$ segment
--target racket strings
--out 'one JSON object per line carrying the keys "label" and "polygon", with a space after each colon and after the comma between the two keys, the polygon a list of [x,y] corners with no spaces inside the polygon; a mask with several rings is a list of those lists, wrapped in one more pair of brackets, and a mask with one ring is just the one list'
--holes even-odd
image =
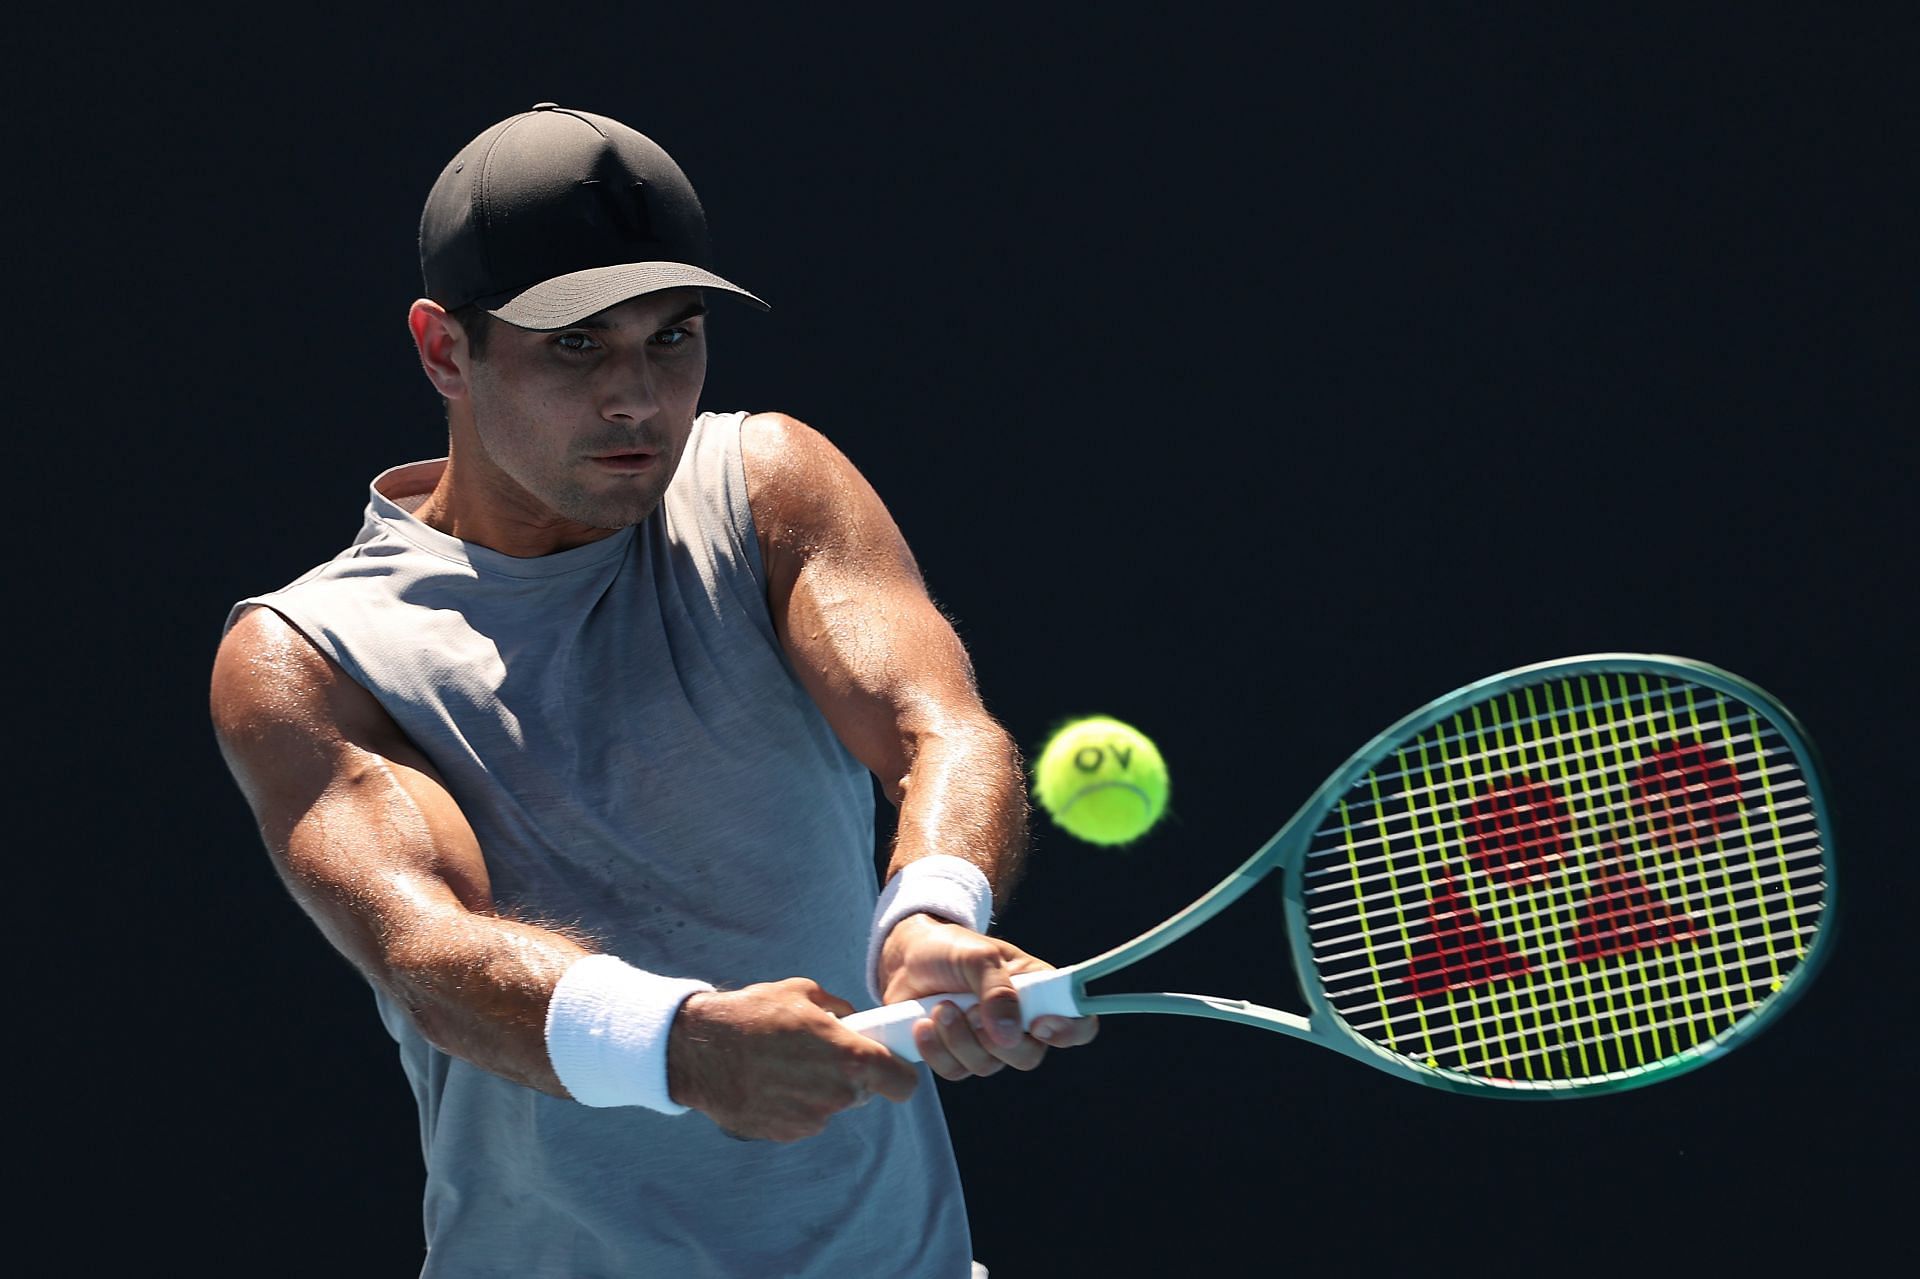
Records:
{"label": "racket strings", "polygon": [[[1435,769],[1427,769],[1424,783],[1393,789],[1392,784],[1407,775],[1373,774],[1371,778],[1399,801],[1393,812],[1360,820],[1363,825],[1396,818],[1409,820],[1455,814],[1460,778],[1435,778]],[[1790,764],[1791,756],[1781,747],[1770,748],[1743,733],[1730,736],[1722,763],[1727,764],[1726,780],[1765,788],[1775,764]],[[1605,760],[1592,759],[1592,767],[1564,773],[1554,779],[1560,788],[1577,787],[1590,791],[1597,785],[1604,785],[1614,777],[1616,769]],[[1659,745],[1672,739],[1670,731],[1623,739],[1617,744],[1618,751]],[[1353,821],[1320,828],[1315,833],[1316,838],[1348,837]],[[1468,775],[1485,784],[1502,777],[1501,769],[1481,768]],[[1612,805],[1619,810],[1645,802],[1628,793]],[[1718,806],[1746,796],[1730,794],[1723,789],[1713,795]],[[1442,825],[1470,824],[1471,814],[1460,814],[1460,822]],[[1525,768],[1509,770],[1507,777],[1528,774]],[[1544,791],[1551,802],[1551,788],[1537,788],[1531,798]],[[1458,769],[1460,761],[1448,761]]]}
{"label": "racket strings", "polygon": [[[1666,1018],[1643,1017],[1644,1009],[1631,1010],[1633,1034],[1650,1036],[1656,1048],[1651,1055],[1635,1051],[1631,1057],[1622,1048],[1622,1028],[1588,1020],[1569,1020],[1560,1028],[1575,1031],[1557,1043],[1561,1072],[1542,1070],[1528,1077],[1542,1086],[1583,1084],[1610,1075],[1630,1074],[1656,1068],[1676,1053],[1657,1050],[1661,1032],[1666,1031],[1669,1044],[1679,1044],[1683,1033],[1690,1031],[1696,1018],[1689,1008]],[[1508,1080],[1514,1059],[1509,1039],[1459,1041],[1449,1050],[1460,1059],[1457,1069],[1472,1074]],[[1700,1041],[1687,1039],[1688,1047],[1697,1047]],[[1574,1058],[1580,1059],[1580,1070],[1573,1070]],[[1440,1064],[1436,1056],[1428,1064]],[[1538,1058],[1543,1064],[1551,1059]]]}
{"label": "racket strings", "polygon": [[[1782,906],[1805,895],[1795,889],[1816,889],[1825,872],[1818,843],[1812,843],[1788,855],[1788,860],[1796,864],[1783,876],[1763,882],[1763,888],[1751,900],[1763,913],[1771,906]],[[1328,925],[1314,924],[1317,961],[1329,989],[1335,985],[1335,975],[1343,968],[1365,963],[1364,932],[1329,933],[1323,931]],[[1537,910],[1511,918],[1511,927],[1501,929],[1503,937],[1524,951],[1542,945],[1562,931],[1549,911]],[[1372,973],[1355,966],[1352,974],[1357,980],[1372,981]],[[1387,1004],[1402,1002],[1406,996],[1393,996]],[[1802,838],[1810,841],[1818,838],[1815,832]],[[1813,928],[1801,929],[1810,936]],[[1771,884],[1772,891],[1765,891],[1765,884]]]}
{"label": "racket strings", "polygon": [[[1526,750],[1541,751],[1571,747],[1576,755],[1584,755],[1586,749],[1577,744],[1588,735],[1582,730],[1566,729],[1526,738]],[[1672,736],[1671,728],[1659,728],[1655,719],[1641,714],[1625,718],[1626,728],[1652,728],[1645,736],[1609,739],[1609,745],[1619,745],[1620,749],[1643,747]],[[1452,767],[1477,773],[1485,771],[1477,766],[1513,754],[1513,746],[1501,751],[1498,747],[1445,754]],[[1387,768],[1372,775],[1383,784],[1391,785],[1409,778],[1420,778],[1428,773],[1416,761],[1410,769]],[[1446,750],[1437,739],[1426,744],[1437,755]],[[1743,734],[1736,734],[1731,741],[1741,741]],[[1445,741],[1459,741],[1459,737],[1446,737]],[[1538,722],[1549,722],[1545,715]]]}
{"label": "racket strings", "polygon": [[[1545,747],[1575,742],[1588,735],[1581,717],[1607,716],[1603,727],[1615,734],[1624,726],[1628,728],[1670,720],[1663,707],[1649,710],[1643,698],[1623,694],[1549,703],[1543,700],[1529,711],[1515,715],[1504,727],[1525,734],[1529,743]],[[1448,758],[1458,767],[1483,763],[1503,753],[1498,746],[1488,747],[1485,726],[1476,727],[1470,721],[1457,728],[1438,726],[1420,739],[1437,756]],[[1698,708],[1710,714],[1714,708],[1735,708],[1743,715],[1747,708],[1724,693],[1696,686],[1699,699],[1707,705]],[[1417,763],[1411,768],[1377,770],[1373,775],[1386,783],[1422,773]],[[1641,702],[1641,711],[1632,711],[1634,702]],[[1626,711],[1624,717],[1612,714],[1616,709]],[[1543,733],[1537,731],[1543,724],[1548,730]],[[1630,737],[1621,744],[1635,744]],[[1652,734],[1640,744],[1654,739]]]}
{"label": "racket strings", "polygon": [[[1742,944],[1736,941],[1702,948],[1701,955],[1719,956],[1723,961],[1711,967],[1698,966],[1685,970],[1674,968],[1655,977],[1643,972],[1640,980],[1608,984],[1600,994],[1602,998],[1617,997],[1628,1003],[1635,1003],[1633,996],[1665,989],[1666,984],[1688,978],[1705,981],[1748,971],[1739,961]],[[1534,1015],[1582,1006],[1595,997],[1594,992],[1576,990],[1578,975],[1571,972],[1571,966],[1562,966],[1565,976],[1557,976],[1550,966],[1536,970],[1553,994],[1566,996],[1530,1005],[1527,1012]],[[1488,1026],[1506,1027],[1509,1017],[1497,1010],[1488,1010],[1483,1016],[1457,1016],[1450,1024],[1455,1031],[1469,1031]],[[1366,1032],[1407,1025],[1407,1017],[1386,1016],[1350,1022],[1354,1028]],[[1692,1006],[1698,996],[1708,993],[1726,994],[1724,982],[1717,992],[1710,988],[1688,989],[1668,1002]],[[1542,1025],[1543,1030],[1562,1028],[1581,1019]],[[1639,1000],[1636,1006],[1650,1006],[1655,1000]]]}
{"label": "racket strings", "polygon": [[[1443,820],[1441,815],[1453,810],[1437,805],[1429,808],[1401,810],[1390,815],[1354,820],[1351,830],[1374,826],[1379,832],[1371,836],[1344,840],[1342,847],[1357,856],[1361,867],[1392,866],[1395,841],[1404,839],[1421,817],[1431,818],[1422,833],[1437,840],[1449,837],[1465,838],[1472,832],[1471,820]],[[1608,843],[1633,824],[1644,819],[1635,801],[1624,797],[1615,802],[1591,807],[1589,823],[1601,844]],[[1771,801],[1781,825],[1809,822],[1815,820],[1804,784],[1797,779],[1786,783],[1775,783]],[[1713,833],[1713,822],[1703,819],[1670,825],[1662,832],[1675,848],[1692,848],[1709,841]],[[1308,878],[1349,875],[1347,866],[1321,865],[1307,870]],[[1741,802],[1759,802],[1767,794],[1759,784],[1740,793]],[[1317,833],[1325,838],[1341,834],[1339,827]],[[1382,856],[1371,857],[1359,855],[1378,848]]]}
{"label": "racket strings", "polygon": [[[1354,869],[1358,873],[1348,876],[1347,886],[1357,887],[1351,901],[1367,908],[1376,908],[1393,901],[1399,881],[1400,869],[1389,851],[1379,856],[1357,858]],[[1824,851],[1818,826],[1809,801],[1803,800],[1799,806],[1805,810],[1784,814],[1779,823],[1781,834],[1776,844],[1782,850],[1782,860],[1788,862],[1808,856],[1820,857]],[[1596,845],[1582,845],[1567,852],[1569,858],[1589,855],[1594,859],[1616,855],[1605,850],[1618,847],[1617,841],[1606,841]],[[1346,911],[1348,901],[1324,902],[1309,908],[1309,916]],[[1327,925],[1315,922],[1312,927],[1319,929]],[[1704,839],[1688,846],[1705,845]]]}
{"label": "racket strings", "polygon": [[1350,1027],[1390,1051],[1437,1069],[1546,1086],[1637,1071],[1710,1044],[1778,990],[1807,951],[1824,912],[1824,861],[1815,814],[1791,748],[1750,707],[1721,693],[1665,676],[1593,675],[1541,682],[1472,704],[1398,748],[1332,809],[1336,820],[1317,831],[1303,871],[1314,958],[1328,1002]]}

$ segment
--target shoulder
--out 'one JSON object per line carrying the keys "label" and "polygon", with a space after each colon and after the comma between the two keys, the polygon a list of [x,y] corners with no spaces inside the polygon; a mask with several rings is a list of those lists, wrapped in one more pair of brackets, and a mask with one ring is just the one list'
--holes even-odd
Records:
{"label": "shoulder", "polygon": [[868,583],[895,580],[918,582],[918,569],[898,529],[878,494],[851,462],[826,436],[802,421],[781,412],[749,415],[741,424],[741,450],[751,512],[768,577],[769,600],[778,619],[802,570],[814,565],[820,573],[852,572]]}
{"label": "shoulder", "polygon": [[284,710],[330,680],[333,666],[308,639],[272,608],[259,604],[243,612],[224,635],[214,658],[212,698],[216,729],[224,729],[277,708]]}
{"label": "shoulder", "polygon": [[752,513],[762,542],[776,548],[796,543],[814,542],[840,531],[848,531],[884,512],[877,494],[846,455],[822,433],[801,420],[785,413],[758,413],[743,419],[740,432],[742,461]]}
{"label": "shoulder", "polygon": [[751,492],[776,493],[784,498],[796,496],[810,481],[843,465],[851,470],[851,464],[821,432],[799,419],[782,412],[748,414],[740,424],[740,449]]}
{"label": "shoulder", "polygon": [[397,731],[375,698],[322,652],[302,632],[269,606],[254,606],[239,617],[225,634],[215,655],[210,690],[210,713],[221,746],[231,759],[257,755],[266,760],[285,753],[296,740],[311,743],[337,739],[377,740]]}

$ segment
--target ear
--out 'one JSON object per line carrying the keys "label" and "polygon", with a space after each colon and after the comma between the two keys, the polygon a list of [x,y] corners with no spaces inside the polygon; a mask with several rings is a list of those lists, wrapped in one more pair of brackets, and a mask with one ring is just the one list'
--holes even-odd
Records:
{"label": "ear", "polygon": [[423,298],[415,301],[409,310],[408,323],[424,371],[441,396],[450,400],[466,398],[469,360],[466,336],[458,322],[437,302]]}

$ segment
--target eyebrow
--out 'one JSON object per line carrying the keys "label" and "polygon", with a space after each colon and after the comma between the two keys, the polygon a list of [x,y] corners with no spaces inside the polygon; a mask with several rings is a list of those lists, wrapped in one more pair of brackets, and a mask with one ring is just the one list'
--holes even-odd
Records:
{"label": "eyebrow", "polygon": [[[707,314],[708,308],[704,302],[695,301],[689,304],[661,321],[652,331],[667,328]],[[600,312],[564,327],[569,330],[590,330],[603,331],[614,330],[624,327],[610,317],[610,312]]]}

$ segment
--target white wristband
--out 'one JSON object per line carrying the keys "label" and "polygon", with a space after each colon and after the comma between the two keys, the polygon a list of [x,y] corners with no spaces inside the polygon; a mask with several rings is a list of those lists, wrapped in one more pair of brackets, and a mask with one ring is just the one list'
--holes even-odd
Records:
{"label": "white wristband", "polygon": [[666,1114],[682,1114],[688,1109],[670,1098],[667,1074],[668,1033],[681,1004],[694,993],[714,991],[712,984],[690,979],[664,977],[634,967],[611,955],[588,955],[571,964],[555,987],[546,1015],[545,1040],[549,1060],[558,1078],[577,1102],[590,1107],[641,1106]]}
{"label": "white wristband", "polygon": [[900,920],[914,913],[929,913],[985,934],[991,921],[992,889],[983,872],[974,864],[954,855],[936,854],[910,862],[894,875],[879,896],[871,929],[866,969],[869,991],[877,1004],[880,1000],[878,965],[881,950],[889,933]]}

